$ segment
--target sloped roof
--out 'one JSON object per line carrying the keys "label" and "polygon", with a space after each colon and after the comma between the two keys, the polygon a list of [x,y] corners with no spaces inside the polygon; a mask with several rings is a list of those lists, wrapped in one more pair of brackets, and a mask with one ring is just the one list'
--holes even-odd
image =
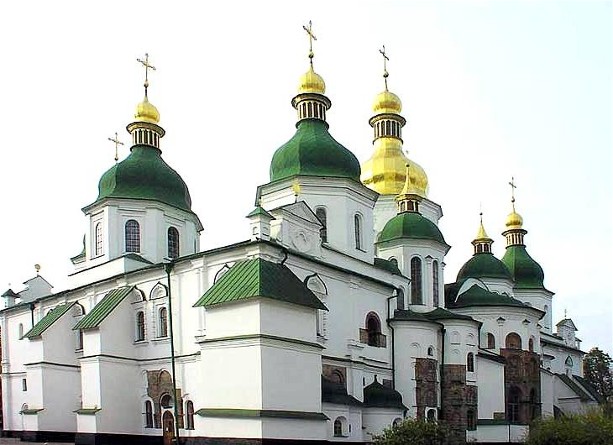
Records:
{"label": "sloped roof", "polygon": [[455,307],[476,306],[506,306],[529,307],[522,302],[512,297],[489,291],[475,284],[466,291],[462,293],[458,296],[456,301],[452,303]]}
{"label": "sloped roof", "polygon": [[574,378],[587,393],[595,400],[599,403],[603,403],[605,400],[597,391],[595,387],[585,378],[578,375],[573,375]]}
{"label": "sloped roof", "polygon": [[576,394],[577,394],[582,401],[587,401],[591,400],[590,395],[584,390],[572,379],[565,374],[561,373],[555,374]]}
{"label": "sloped roof", "polygon": [[73,329],[73,330],[82,329],[90,329],[98,327],[103,320],[114,310],[135,287],[133,286],[123,286],[108,292],[103,298],[86,316],[81,319]]}
{"label": "sloped roof", "polygon": [[48,328],[71,308],[75,303],[64,304],[57,306],[51,310],[22,337],[30,339],[41,336]]}
{"label": "sloped roof", "polygon": [[336,404],[345,405],[362,406],[362,402],[352,396],[349,395],[344,384],[340,383],[334,382],[322,376],[322,402]]}
{"label": "sloped roof", "polygon": [[402,403],[402,395],[397,391],[378,382],[376,378],[370,385],[364,387],[364,406],[369,407],[394,408],[405,410],[409,409]]}
{"label": "sloped roof", "polygon": [[285,265],[268,261],[260,258],[237,261],[194,305],[194,307],[202,306],[206,307],[236,301],[259,297],[272,299],[323,310],[328,310],[323,304],[291,270]]}

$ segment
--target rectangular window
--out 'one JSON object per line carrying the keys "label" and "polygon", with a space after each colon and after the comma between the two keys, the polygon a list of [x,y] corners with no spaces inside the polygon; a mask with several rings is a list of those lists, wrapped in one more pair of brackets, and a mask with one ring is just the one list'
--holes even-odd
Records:
{"label": "rectangular window", "polygon": [[22,391],[27,391],[27,379],[23,378],[25,379],[22,379]]}

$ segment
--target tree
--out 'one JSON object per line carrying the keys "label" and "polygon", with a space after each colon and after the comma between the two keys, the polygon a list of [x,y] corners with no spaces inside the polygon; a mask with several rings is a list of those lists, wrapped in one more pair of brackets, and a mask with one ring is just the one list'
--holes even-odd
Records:
{"label": "tree", "polygon": [[596,347],[588,352],[584,358],[583,365],[584,376],[601,396],[605,404],[605,409],[610,412],[610,406],[613,402],[613,376],[611,368],[613,361],[609,355]]}
{"label": "tree", "polygon": [[445,445],[449,444],[450,431],[445,424],[434,422],[427,422],[420,420],[406,419],[396,426],[385,429],[381,435],[373,437],[374,443],[378,445]]}
{"label": "tree", "polygon": [[602,413],[598,411],[593,411],[585,414],[577,415],[563,416],[558,419],[552,417],[537,421],[530,426],[528,439],[525,445],[608,445],[613,444],[613,419],[607,417]]}

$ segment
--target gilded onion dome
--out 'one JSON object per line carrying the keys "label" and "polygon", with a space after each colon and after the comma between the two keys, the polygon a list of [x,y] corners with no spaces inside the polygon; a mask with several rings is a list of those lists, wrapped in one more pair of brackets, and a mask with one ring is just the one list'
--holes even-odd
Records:
{"label": "gilded onion dome", "polygon": [[402,129],[407,121],[399,114],[402,110],[402,103],[399,97],[388,90],[387,85],[388,74],[386,68],[387,57],[383,49],[384,63],[384,71],[385,89],[375,97],[372,108],[374,113],[369,122],[374,131],[374,155],[362,164],[362,171],[361,180],[363,184],[382,195],[398,195],[404,187],[406,178],[406,165],[410,163],[410,182],[416,189],[417,194],[423,198],[427,197],[428,189],[428,178],[423,168],[406,156],[403,151]]}
{"label": "gilded onion dome", "polygon": [[160,115],[157,109],[154,105],[150,103],[146,95],[143,100],[137,105],[136,110],[134,117],[136,121],[141,122],[146,122],[156,124],[158,124],[160,120]]}
{"label": "gilded onion dome", "polygon": [[308,93],[325,94],[325,83],[323,79],[320,75],[315,72],[312,65],[310,65],[309,70],[304,74],[300,78],[298,89],[298,94]]}

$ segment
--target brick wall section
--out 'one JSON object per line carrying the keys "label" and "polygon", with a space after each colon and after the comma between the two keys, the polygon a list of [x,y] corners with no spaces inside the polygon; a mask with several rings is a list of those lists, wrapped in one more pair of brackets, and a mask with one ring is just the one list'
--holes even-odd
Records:
{"label": "brick wall section", "polygon": [[451,428],[451,444],[464,444],[466,440],[466,431],[468,427],[467,414],[469,410],[474,410],[475,417],[477,414],[477,407],[478,399],[477,387],[466,383],[466,365],[442,365],[441,406],[441,419]]}
{"label": "brick wall section", "polygon": [[426,407],[438,407],[437,374],[438,363],[436,359],[422,358],[417,358],[415,364],[415,374],[416,388],[415,401],[417,409],[417,418],[421,420],[425,420],[425,411]]}
{"label": "brick wall section", "polygon": [[517,423],[526,424],[530,423],[533,418],[540,416],[541,389],[540,374],[540,358],[536,353],[518,349],[510,349],[506,348],[501,350],[501,354],[506,360],[504,376],[505,380],[505,396],[506,418],[511,420],[511,416],[509,404],[513,387],[515,391],[519,390],[519,404],[514,421]]}
{"label": "brick wall section", "polygon": [[[173,388],[171,375],[167,371],[159,370],[155,371],[147,371],[147,380],[148,384],[147,391],[147,395],[153,400],[154,414],[154,428],[161,428],[161,418],[162,408],[160,402],[162,395],[166,394],[173,395]],[[181,396],[181,389],[177,388],[178,410],[179,424],[180,428],[183,428],[183,400]]]}

